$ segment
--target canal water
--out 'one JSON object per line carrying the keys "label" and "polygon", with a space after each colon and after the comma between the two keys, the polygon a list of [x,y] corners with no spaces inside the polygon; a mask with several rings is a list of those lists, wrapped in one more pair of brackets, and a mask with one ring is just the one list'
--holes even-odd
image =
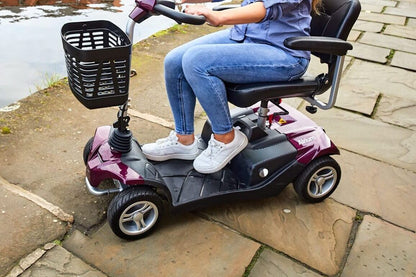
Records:
{"label": "canal water", "polygon": [[[40,89],[45,88],[51,82],[67,75],[64,60],[64,54],[60,34],[61,26],[68,22],[84,21],[105,19],[111,21],[125,31],[128,15],[135,5],[134,0],[116,0],[112,1],[90,0],[0,0],[0,110],[6,110],[19,100],[26,97]],[[144,39],[158,31],[166,29],[174,25],[174,21],[162,16],[153,16],[135,28],[134,42]]]}

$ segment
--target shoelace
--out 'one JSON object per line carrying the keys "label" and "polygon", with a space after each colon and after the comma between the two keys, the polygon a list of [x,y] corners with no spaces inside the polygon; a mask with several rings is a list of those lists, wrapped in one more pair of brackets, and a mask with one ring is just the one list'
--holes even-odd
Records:
{"label": "shoelace", "polygon": [[156,140],[156,142],[158,145],[167,144],[164,146],[170,146],[168,145],[176,144],[178,139],[177,139],[176,135],[174,131],[171,131],[168,137],[164,138],[163,138]]}
{"label": "shoelace", "polygon": [[212,138],[211,138],[209,142],[208,141],[208,146],[204,152],[206,156],[212,158],[213,156],[214,155],[221,151],[222,147],[223,147],[223,143],[217,141]]}

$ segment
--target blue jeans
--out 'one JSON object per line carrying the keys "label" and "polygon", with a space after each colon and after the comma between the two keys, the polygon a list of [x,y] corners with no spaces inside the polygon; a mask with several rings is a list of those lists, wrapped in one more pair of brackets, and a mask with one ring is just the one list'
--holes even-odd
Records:
{"label": "blue jeans", "polygon": [[168,96],[175,122],[175,131],[179,134],[194,134],[194,113],[196,98],[206,113],[211,123],[213,132],[217,134],[224,134],[232,130],[232,124],[224,82],[243,84],[243,83],[285,81],[298,78],[304,74],[309,63],[307,59],[294,57],[288,54],[284,50],[265,44],[245,42],[241,43],[229,39],[229,30],[224,30],[201,37],[170,51],[165,58],[165,80]]}

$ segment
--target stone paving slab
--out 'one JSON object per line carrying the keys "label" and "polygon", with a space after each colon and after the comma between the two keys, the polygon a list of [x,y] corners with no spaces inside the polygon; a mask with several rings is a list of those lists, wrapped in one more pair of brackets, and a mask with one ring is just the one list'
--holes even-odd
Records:
{"label": "stone paving slab", "polygon": [[388,221],[411,230],[416,231],[416,216],[413,215],[416,210],[416,173],[396,167],[343,150],[340,156],[335,157],[341,166],[342,172],[342,176],[341,181],[337,189],[332,196],[337,201],[358,210],[374,214]]}
{"label": "stone paving slab", "polygon": [[56,246],[46,252],[43,256],[20,275],[18,277],[54,277],[58,276],[79,277],[106,277],[106,275],[95,269],[90,266],[77,257],[72,254],[60,246]]}
{"label": "stone paving slab", "polygon": [[394,96],[405,99],[416,100],[416,82],[414,82],[415,76],[413,72],[399,68],[387,66],[359,60],[354,60],[354,61],[349,69],[343,76],[341,82],[341,86],[346,86],[370,93],[380,93],[384,95]]}
{"label": "stone paving slab", "polygon": [[353,30],[355,30],[367,32],[372,32],[376,33],[381,31],[383,28],[384,24],[379,22],[373,22],[360,20],[358,19],[355,23],[353,27]]}
{"label": "stone paving slab", "polygon": [[76,230],[64,243],[64,247],[88,263],[99,269],[107,275],[120,277],[143,276],[176,276],[180,277],[187,276],[242,276],[246,267],[252,259],[260,245],[256,242],[250,240],[215,223],[204,220],[188,214],[182,214],[164,218],[156,230],[149,236],[137,241],[124,241],[114,235],[107,224],[90,237],[86,237]]}
{"label": "stone paving slab", "polygon": [[395,66],[411,70],[416,71],[416,54],[407,53],[399,51],[396,51],[394,54],[391,64],[393,66]]}
{"label": "stone paving slab", "polygon": [[204,211],[207,216],[226,225],[231,228],[286,254],[291,257],[325,274],[332,275],[337,273],[344,256],[354,217],[355,211],[330,199],[318,204],[306,204],[299,201],[291,185],[278,196],[258,201],[251,201],[218,207]]}
{"label": "stone paving slab", "polygon": [[401,7],[395,8],[397,7],[388,7],[384,10],[384,14],[387,14],[400,16],[411,17],[416,18],[416,16],[415,12],[416,8],[413,7],[413,9],[399,6]]}
{"label": "stone paving slab", "polygon": [[389,15],[377,13],[373,13],[362,11],[359,16],[359,19],[362,20],[374,22],[379,22],[384,24],[388,24],[405,25],[406,19],[406,17],[402,16]]}
{"label": "stone paving slab", "polygon": [[276,253],[269,249],[265,249],[261,254],[256,263],[250,272],[250,277],[269,277],[288,276],[311,277],[318,277],[322,275],[310,270],[299,264],[280,254]]}
{"label": "stone paving slab", "polygon": [[413,277],[416,276],[416,234],[397,227],[371,216],[364,216],[364,220],[359,227],[354,244],[349,255],[346,265],[341,276],[344,277],[367,276],[374,277],[407,276]]}
{"label": "stone paving slab", "polygon": [[319,125],[324,127],[329,137],[340,147],[386,163],[410,170],[416,172],[416,134],[414,131],[395,126],[348,112],[337,109],[333,109],[323,112],[319,112],[313,115],[308,115]]}
{"label": "stone paving slab", "polygon": [[398,36],[402,37],[416,40],[416,31],[413,25],[412,27],[411,24],[406,25],[408,26],[392,25],[387,25],[384,31],[383,32],[384,34]]}
{"label": "stone paving slab", "polygon": [[360,3],[365,4],[370,4],[386,6],[393,6],[393,7],[397,5],[397,1],[387,0],[361,0]]}
{"label": "stone paving slab", "polygon": [[[372,22],[360,20],[357,20],[353,27],[354,30],[365,31],[371,32],[375,32],[376,33],[381,31],[384,25],[383,23],[376,22]],[[390,25],[393,26],[395,25]]]}
{"label": "stone paving slab", "polygon": [[412,0],[400,0],[397,5],[397,7],[402,8],[412,8],[416,9],[416,3]]}
{"label": "stone paving slab", "polygon": [[384,95],[380,100],[378,104],[377,111],[375,115],[375,119],[388,123],[400,126],[416,131],[416,101],[411,99],[406,99],[392,96]]}
{"label": "stone paving slab", "polygon": [[47,210],[40,207],[31,201],[8,190],[3,184],[4,180],[0,178],[0,262],[0,276],[8,272],[13,266],[17,262],[29,252],[48,242],[58,239],[62,239],[67,230],[67,224],[56,217]]}
{"label": "stone paving slab", "polygon": [[353,30],[352,29],[348,36],[347,40],[349,41],[353,41],[353,42],[358,40],[358,39],[361,35],[361,31]]}
{"label": "stone paving slab", "polygon": [[390,53],[390,49],[361,43],[353,43],[353,49],[347,53],[349,54],[347,55],[352,56],[361,59],[375,62],[379,63],[383,63],[383,64],[387,62],[387,57],[388,57]]}
{"label": "stone paving slab", "polygon": [[361,38],[360,38],[359,42],[376,46],[408,52],[414,52],[416,48],[416,40],[412,40],[410,39],[375,33],[365,32]]}
{"label": "stone paving slab", "polygon": [[[379,93],[372,91],[370,92],[359,88],[353,87],[348,86],[350,85],[341,85],[338,92],[337,100],[335,106],[348,110],[357,112],[368,115],[372,114],[377,102],[378,96],[379,98]],[[323,97],[317,97],[320,99]]]}
{"label": "stone paving slab", "polygon": [[[348,72],[356,68],[355,64],[359,64],[363,61],[353,60],[349,65],[351,66],[348,70],[343,72],[343,78],[341,81],[339,89],[336,103],[336,107],[340,107],[347,110],[354,111],[364,114],[371,115],[373,112],[377,102],[380,92],[379,91],[370,89],[363,87],[357,82],[350,77],[352,73]],[[325,97],[328,97],[328,93],[318,97],[319,98],[326,101]],[[380,49],[376,49],[376,51],[373,50],[368,52],[376,52]],[[357,44],[354,44],[355,49]],[[355,75],[352,77],[355,78]]]}
{"label": "stone paving slab", "polygon": [[377,13],[381,13],[382,12],[384,7],[383,5],[375,4],[370,4],[362,3],[361,6],[361,10],[364,11],[368,11]]}

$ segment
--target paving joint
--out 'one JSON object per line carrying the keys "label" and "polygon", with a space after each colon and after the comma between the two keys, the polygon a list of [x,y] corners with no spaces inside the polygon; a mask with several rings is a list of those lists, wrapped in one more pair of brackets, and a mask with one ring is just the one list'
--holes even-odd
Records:
{"label": "paving joint", "polygon": [[[339,272],[334,276],[337,277],[341,276],[346,264],[357,235],[359,227],[361,224],[364,217],[364,213],[360,211],[355,209],[356,211],[356,215],[353,221],[353,226],[352,224],[350,235],[348,239],[347,245],[344,256],[341,263],[340,262]],[[350,207],[353,209],[355,208]]]}
{"label": "paving joint", "polygon": [[264,250],[267,249],[290,260],[295,263],[321,276],[327,276],[329,275],[325,274],[324,273],[297,259],[292,257],[289,255],[270,246],[266,244],[261,244],[264,246]]}
{"label": "paving joint", "polygon": [[[246,234],[240,232],[236,230],[222,222],[216,220],[212,218],[205,214],[199,212],[195,212],[199,217],[203,219],[216,224],[228,230],[233,232],[242,237],[248,239],[257,243],[260,245],[259,249],[257,250],[250,263],[246,267],[252,266],[248,273],[250,273],[253,268],[257,262],[262,252],[266,249],[268,249],[276,253],[285,257],[293,262],[302,266],[322,276],[329,276],[325,274],[305,263],[292,257],[285,253],[276,249],[269,245],[257,239]],[[246,270],[243,277],[249,276],[250,275],[245,275],[247,270]]]}
{"label": "paving joint", "polygon": [[252,259],[250,263],[246,266],[245,271],[242,277],[247,277],[251,274],[250,273],[260,257],[262,252],[263,252],[266,246],[263,244],[261,244],[255,254],[254,254]]}
{"label": "paving joint", "polygon": [[[371,119],[375,119],[375,117],[377,113],[378,107],[379,109],[380,102],[384,95],[381,93],[380,93],[377,98],[374,105],[373,110],[370,116]],[[402,125],[401,127],[403,127]]]}
{"label": "paving joint", "polygon": [[59,207],[47,201],[41,197],[26,190],[19,186],[11,184],[6,180],[0,176],[0,184],[9,191],[26,199],[45,209],[54,215],[62,221],[70,223],[70,224],[74,222],[74,217],[71,215],[65,212]]}
{"label": "paving joint", "polygon": [[36,249],[18,261],[17,263],[9,272],[5,277],[17,277],[20,275],[34,264],[46,254],[46,252],[52,249],[56,246],[56,243],[52,242],[46,244],[42,247]]}

